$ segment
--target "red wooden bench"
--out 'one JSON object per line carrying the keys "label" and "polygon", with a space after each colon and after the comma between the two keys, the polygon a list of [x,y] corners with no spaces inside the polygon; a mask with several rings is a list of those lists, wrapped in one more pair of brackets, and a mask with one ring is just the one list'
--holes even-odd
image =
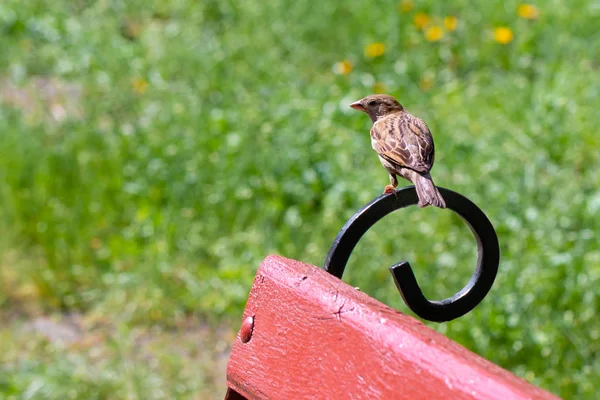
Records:
{"label": "red wooden bench", "polygon": [[531,385],[427,327],[417,320],[391,309],[318,267],[276,256],[266,258],[257,273],[244,313],[242,326],[233,347],[227,370],[227,399],[494,399],[556,399],[554,395]]}

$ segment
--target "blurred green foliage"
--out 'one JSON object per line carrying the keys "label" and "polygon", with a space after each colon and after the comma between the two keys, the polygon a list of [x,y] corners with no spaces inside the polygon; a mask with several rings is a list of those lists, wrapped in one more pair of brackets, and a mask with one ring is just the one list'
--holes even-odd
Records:
{"label": "blurred green foliage", "polygon": [[[0,3],[0,218],[3,255],[0,265],[0,307],[25,313],[65,311],[99,315],[133,326],[174,326],[193,313],[212,322],[239,317],[257,267],[265,256],[273,252],[320,266],[334,237],[353,212],[381,192],[388,179],[369,143],[369,118],[348,108],[349,103],[377,90],[395,95],[409,111],[427,121],[435,137],[437,152],[433,175],[436,183],[467,195],[486,212],[499,233],[502,257],[498,279],[490,295],[475,311],[457,321],[432,326],[449,337],[533,383],[568,398],[593,398],[599,370],[600,324],[598,320],[600,271],[600,175],[599,146],[600,44],[598,3],[583,0],[539,2],[535,20],[518,17],[518,2],[391,2],[228,1],[6,0]],[[449,211],[412,209],[393,214],[365,236],[351,259],[345,281],[405,312],[386,266],[409,259],[428,297],[439,298],[453,294],[467,282],[475,262],[475,244],[467,227]],[[44,377],[61,383],[56,391],[36,398],[110,398],[113,392],[128,398],[171,398],[198,393],[178,381],[154,393],[121,389],[124,379],[145,387],[165,371],[114,376],[107,370],[84,376],[68,372],[94,363],[85,357],[74,361],[58,348],[49,359],[23,343],[21,357],[1,356],[0,394],[16,396]],[[506,26],[514,36],[507,45],[498,42],[494,29]],[[422,31],[414,23],[418,12],[429,17]],[[382,42],[382,55],[374,56],[367,46]],[[457,17],[456,29],[443,18]]]}

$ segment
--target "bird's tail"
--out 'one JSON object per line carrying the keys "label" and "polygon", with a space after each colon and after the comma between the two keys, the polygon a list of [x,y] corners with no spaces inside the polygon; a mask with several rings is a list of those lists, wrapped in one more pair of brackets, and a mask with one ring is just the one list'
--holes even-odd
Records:
{"label": "bird's tail", "polygon": [[425,207],[432,205],[441,208],[446,208],[446,204],[441,194],[435,185],[429,173],[422,175],[415,172],[415,179],[412,181],[415,185],[417,193],[419,199],[418,203],[418,207]]}

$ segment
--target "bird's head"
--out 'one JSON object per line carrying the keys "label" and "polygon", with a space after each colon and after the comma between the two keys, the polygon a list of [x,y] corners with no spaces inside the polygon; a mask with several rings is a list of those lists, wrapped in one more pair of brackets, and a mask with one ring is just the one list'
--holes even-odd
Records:
{"label": "bird's head", "polygon": [[391,96],[383,94],[377,94],[368,96],[351,104],[350,107],[360,111],[362,111],[369,115],[373,122],[377,121],[378,118],[385,116],[389,114],[399,112],[404,110],[403,106],[395,99]]}

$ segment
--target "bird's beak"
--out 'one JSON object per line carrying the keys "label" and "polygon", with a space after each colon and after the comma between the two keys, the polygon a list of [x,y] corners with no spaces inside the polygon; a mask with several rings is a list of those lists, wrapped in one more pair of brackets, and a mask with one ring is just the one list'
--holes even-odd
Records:
{"label": "bird's beak", "polygon": [[365,108],[362,104],[360,100],[351,104],[350,107],[357,110],[365,112]]}

